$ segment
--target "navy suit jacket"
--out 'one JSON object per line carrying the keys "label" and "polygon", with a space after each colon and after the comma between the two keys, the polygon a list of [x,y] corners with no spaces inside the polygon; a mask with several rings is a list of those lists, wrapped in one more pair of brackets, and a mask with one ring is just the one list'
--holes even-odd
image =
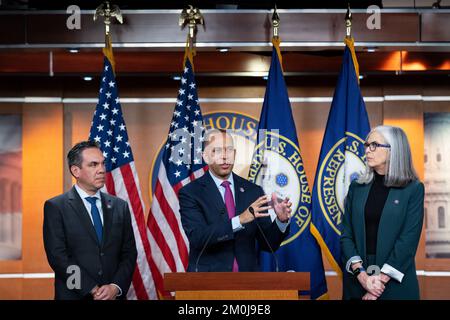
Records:
{"label": "navy suit jacket", "polygon": [[[43,228],[44,244],[49,264],[55,272],[55,299],[68,299],[73,300],[90,298],[90,291],[96,286],[113,283],[119,286],[123,292],[120,298],[125,298],[131,282],[136,263],[137,254],[130,213],[127,202],[102,192],[101,197],[104,225],[103,240],[99,244],[94,228],[87,211],[76,189],[74,187],[66,193],[46,201],[44,207],[44,223]],[[67,285],[68,277],[74,273],[67,269],[72,265],[80,267],[81,277],[81,288],[69,289]]]}
{"label": "navy suit jacket", "polygon": [[[190,247],[188,271],[196,271],[196,265],[199,272],[209,271],[214,272],[232,271],[233,262],[236,257],[240,271],[259,271],[257,244],[265,251],[270,251],[268,246],[257,226],[255,221],[245,224],[242,230],[234,232],[222,197],[209,171],[201,177],[183,187],[179,192],[181,220],[184,230],[188,238]],[[263,189],[233,173],[236,215],[242,214],[258,197],[264,195]],[[258,222],[274,252],[289,233],[289,226],[283,234],[275,221],[271,221],[270,217],[258,218]],[[199,259],[199,253],[205,248]]]}

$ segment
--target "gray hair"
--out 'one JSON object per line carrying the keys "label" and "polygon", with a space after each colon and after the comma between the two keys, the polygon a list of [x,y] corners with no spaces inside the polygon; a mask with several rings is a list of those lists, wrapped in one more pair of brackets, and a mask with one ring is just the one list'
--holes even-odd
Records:
{"label": "gray hair", "polygon": [[[401,128],[392,126],[377,126],[367,136],[366,141],[373,132],[376,132],[383,136],[387,144],[391,146],[389,150],[388,157],[386,164],[387,169],[384,181],[385,186],[390,187],[403,187],[410,183],[411,181],[418,180],[418,177],[412,163],[412,157],[409,143],[406,134]],[[373,180],[373,168],[369,167],[366,160],[366,166],[365,171],[357,180],[358,183],[367,184]]]}

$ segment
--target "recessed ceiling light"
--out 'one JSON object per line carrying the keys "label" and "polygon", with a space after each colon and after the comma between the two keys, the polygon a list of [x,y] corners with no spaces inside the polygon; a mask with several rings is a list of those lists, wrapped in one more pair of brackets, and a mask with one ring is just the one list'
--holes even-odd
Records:
{"label": "recessed ceiling light", "polygon": [[93,77],[91,76],[84,76],[83,79],[85,81],[92,81],[93,79]]}
{"label": "recessed ceiling light", "polygon": [[363,49],[367,52],[374,52],[378,51],[378,47],[367,47]]}

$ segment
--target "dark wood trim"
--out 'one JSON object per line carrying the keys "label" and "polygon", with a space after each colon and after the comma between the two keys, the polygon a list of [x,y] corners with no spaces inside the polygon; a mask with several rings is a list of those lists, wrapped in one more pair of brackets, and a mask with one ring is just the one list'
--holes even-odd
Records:
{"label": "dark wood trim", "polygon": [[[423,72],[428,71],[450,71],[450,56],[445,53],[393,51],[395,52],[377,52],[373,53],[363,52],[357,53],[361,73],[407,71]],[[267,72],[270,65],[271,54],[263,52],[229,52],[225,53],[213,52],[198,52],[194,59],[195,72],[204,74]],[[183,52],[134,52],[117,50],[115,55],[117,73],[142,74],[164,74],[179,73],[182,67]],[[284,71],[288,73],[311,73],[322,74],[339,72],[342,62],[342,49],[333,51],[313,52],[283,52],[283,61]],[[0,74],[48,74],[50,70],[50,59],[49,52],[43,51],[9,51],[0,53]],[[98,74],[102,68],[103,56],[100,49],[96,51],[84,51],[74,54],[64,50],[53,51],[53,74]]]}
{"label": "dark wood trim", "polygon": [[421,41],[426,42],[450,42],[450,13],[444,13],[440,14],[436,13],[423,13],[421,16]]}
{"label": "dark wood trim", "polygon": [[[104,42],[102,22],[94,22],[91,13],[85,13],[81,15],[81,30],[69,30],[66,25],[66,21],[69,15],[52,13],[34,14],[25,12],[21,14],[2,15],[0,22],[0,30],[14,30],[14,32],[2,32],[0,39],[0,45],[16,44],[27,45],[49,45],[53,44],[62,45],[80,45]],[[200,27],[197,36],[197,42],[207,43],[248,42],[270,42],[271,36],[271,13],[263,11],[217,12],[211,10],[204,13],[205,25]],[[184,44],[186,37],[187,30],[183,30],[178,26],[179,12],[132,13],[124,14],[124,25],[113,24],[112,31],[115,44],[130,43],[139,47],[139,43],[177,43]],[[341,42],[345,35],[345,25],[344,21],[345,13],[311,13],[286,11],[280,14],[281,23],[280,32],[283,41],[294,42],[326,42]],[[396,43],[420,41],[420,13],[381,13],[381,28],[377,30],[368,30],[366,23],[370,15],[363,13],[353,13],[353,36],[360,42],[392,42]],[[445,14],[431,14],[424,14],[426,19],[436,23],[447,20]],[[448,30],[440,30],[446,34],[447,40],[450,34]],[[182,51],[184,46],[180,46],[177,50]]]}

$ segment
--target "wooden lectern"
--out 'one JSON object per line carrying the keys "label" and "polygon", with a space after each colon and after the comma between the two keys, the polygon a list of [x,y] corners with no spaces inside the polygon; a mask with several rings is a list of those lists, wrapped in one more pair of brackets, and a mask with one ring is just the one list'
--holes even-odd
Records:
{"label": "wooden lectern", "polygon": [[[166,273],[164,276],[164,287],[166,291],[175,292],[175,299],[178,300],[299,300],[299,291],[310,291],[310,274],[303,272],[189,272],[187,273]],[[310,296],[301,296],[302,300]]]}

